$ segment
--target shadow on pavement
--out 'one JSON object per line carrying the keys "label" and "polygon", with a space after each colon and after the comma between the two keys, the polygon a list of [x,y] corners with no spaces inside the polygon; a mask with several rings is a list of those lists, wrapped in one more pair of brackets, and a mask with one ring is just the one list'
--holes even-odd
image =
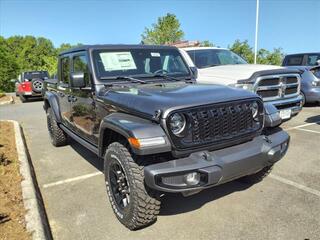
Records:
{"label": "shadow on pavement", "polygon": [[316,123],[320,125],[320,115],[315,115],[317,116],[312,116],[307,118],[305,121],[307,123]]}
{"label": "shadow on pavement", "polygon": [[70,146],[80,155],[88,162],[98,170],[102,172],[103,170],[103,161],[96,155],[72,139],[69,139]]}
{"label": "shadow on pavement", "polygon": [[192,196],[184,197],[180,194],[169,194],[163,197],[161,206],[160,215],[164,216],[165,215],[174,215],[192,211],[196,210],[200,208],[207,203],[208,203],[235,192],[243,191],[252,186],[253,185],[245,184],[235,181],[228,183],[215,187],[204,190],[201,192]]}

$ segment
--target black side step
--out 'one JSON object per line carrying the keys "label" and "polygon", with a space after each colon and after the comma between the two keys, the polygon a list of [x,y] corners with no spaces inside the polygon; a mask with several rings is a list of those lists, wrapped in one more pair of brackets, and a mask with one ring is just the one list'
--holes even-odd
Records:
{"label": "black side step", "polygon": [[99,154],[98,148],[85,140],[80,137],[70,130],[63,125],[61,124],[58,126],[61,127],[68,135],[69,136],[82,145],[97,155]]}

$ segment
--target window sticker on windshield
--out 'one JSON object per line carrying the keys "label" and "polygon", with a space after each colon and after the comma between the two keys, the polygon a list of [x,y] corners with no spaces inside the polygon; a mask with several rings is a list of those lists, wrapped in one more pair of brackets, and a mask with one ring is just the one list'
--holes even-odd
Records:
{"label": "window sticker on windshield", "polygon": [[154,57],[160,57],[160,53],[158,52],[151,52],[151,56]]}
{"label": "window sticker on windshield", "polygon": [[109,71],[126,70],[130,70],[137,69],[134,61],[132,56],[130,52],[103,52],[105,53],[100,53],[100,55],[102,62],[104,66],[105,71]]}

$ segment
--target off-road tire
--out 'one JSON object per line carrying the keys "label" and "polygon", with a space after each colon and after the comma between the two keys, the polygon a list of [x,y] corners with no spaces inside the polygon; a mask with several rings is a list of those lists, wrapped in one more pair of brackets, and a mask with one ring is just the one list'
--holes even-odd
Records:
{"label": "off-road tire", "polygon": [[22,103],[24,103],[28,101],[28,98],[22,95],[19,95],[19,97]]}
{"label": "off-road tire", "polygon": [[265,167],[261,170],[258,172],[254,174],[245,176],[237,180],[244,183],[253,184],[257,183],[261,181],[267,176],[269,175],[272,170],[273,165],[271,165],[266,167]]}
{"label": "off-road tire", "polygon": [[[104,156],[104,170],[107,193],[113,210],[116,216],[121,223],[131,230],[139,229],[147,226],[155,222],[160,209],[160,205],[161,203],[158,197],[153,196],[146,188],[144,181],[144,167],[139,165],[135,162],[127,148],[123,145],[117,142],[114,142],[108,147]],[[116,161],[120,163],[125,174],[130,191],[130,202],[125,211],[121,211],[116,202],[109,182],[109,168],[113,161]]]}
{"label": "off-road tire", "polygon": [[58,147],[67,145],[68,140],[67,135],[59,126],[56,120],[52,109],[48,107],[47,112],[47,125],[51,141],[54,146]]}

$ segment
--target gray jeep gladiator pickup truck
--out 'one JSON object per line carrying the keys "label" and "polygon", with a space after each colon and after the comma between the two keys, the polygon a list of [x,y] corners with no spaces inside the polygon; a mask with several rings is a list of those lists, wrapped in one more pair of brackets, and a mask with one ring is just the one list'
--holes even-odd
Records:
{"label": "gray jeep gladiator pickup truck", "polygon": [[53,146],[65,145],[69,136],[99,156],[103,160],[107,194],[114,212],[119,221],[131,230],[144,227],[155,221],[160,209],[161,198],[164,193],[181,193],[185,195],[191,195],[203,189],[215,186],[239,178],[251,182],[257,182],[269,173],[274,163],[280,160],[286,152],[289,142],[289,135],[278,127],[266,130],[279,120],[272,112],[278,111],[272,106],[268,109],[264,108],[262,100],[258,95],[244,90],[218,85],[206,85],[196,84],[194,77],[177,48],[165,46],[127,45],[92,45],[71,49],[60,54],[58,62],[58,79],[45,81],[44,108],[47,115],[48,130]]}

